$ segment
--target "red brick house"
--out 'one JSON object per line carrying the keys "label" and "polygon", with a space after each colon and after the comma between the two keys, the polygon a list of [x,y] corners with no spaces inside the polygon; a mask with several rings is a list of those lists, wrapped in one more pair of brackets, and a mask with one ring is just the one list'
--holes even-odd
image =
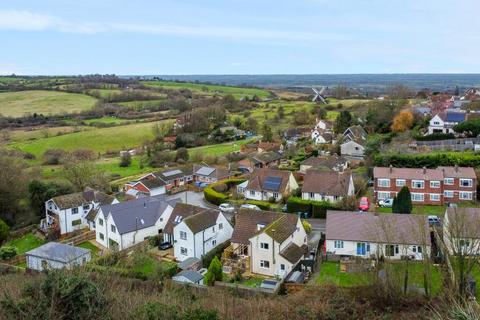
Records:
{"label": "red brick house", "polygon": [[395,168],[391,167],[375,167],[373,172],[374,176],[374,191],[375,201],[395,197],[403,186],[407,186],[410,191],[413,204],[442,205],[448,202],[455,203],[465,201],[475,201],[476,195],[477,178],[474,169],[469,167],[439,167],[435,169],[419,168]]}

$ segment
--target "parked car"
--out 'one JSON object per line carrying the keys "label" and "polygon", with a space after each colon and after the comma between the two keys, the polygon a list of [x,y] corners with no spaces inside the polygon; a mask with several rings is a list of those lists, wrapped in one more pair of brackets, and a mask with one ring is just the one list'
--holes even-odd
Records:
{"label": "parked car", "polygon": [[364,211],[368,211],[370,206],[370,201],[368,197],[363,197],[360,199],[359,206],[359,210]]}
{"label": "parked car", "polygon": [[261,210],[258,206],[250,204],[243,204],[242,203],[241,208],[255,210]]}
{"label": "parked car", "polygon": [[169,242],[164,242],[159,245],[159,250],[168,250],[168,249],[173,247],[171,243]]}
{"label": "parked car", "polygon": [[379,206],[381,207],[385,207],[390,208],[393,206],[393,198],[389,198],[389,199],[380,200],[379,202]]}
{"label": "parked car", "polygon": [[229,213],[233,213],[235,211],[235,207],[231,204],[227,203],[222,203],[219,207],[219,209],[223,212]]}
{"label": "parked car", "polygon": [[438,216],[434,215],[429,215],[428,218],[429,223],[433,225],[434,224],[439,224],[441,220],[440,219]]}

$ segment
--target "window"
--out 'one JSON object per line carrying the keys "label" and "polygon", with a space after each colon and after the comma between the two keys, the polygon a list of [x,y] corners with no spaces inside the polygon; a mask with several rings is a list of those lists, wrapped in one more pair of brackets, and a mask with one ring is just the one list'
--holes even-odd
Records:
{"label": "window", "polygon": [[260,260],[260,267],[263,268],[269,268],[269,261],[265,260]]}
{"label": "window", "polygon": [[453,198],[454,196],[454,191],[450,191],[446,190],[444,192],[444,197],[447,198]]}
{"label": "window", "polygon": [[116,227],[113,225],[111,225],[111,232],[116,233]]}
{"label": "window", "polygon": [[269,245],[270,244],[266,243],[261,242],[260,244],[260,248],[264,250],[268,250],[269,249]]}
{"label": "window", "polygon": [[418,193],[412,193],[411,196],[411,200],[414,201],[420,202],[424,201],[424,194]]}
{"label": "window", "polygon": [[385,248],[385,254],[387,257],[391,257],[399,253],[399,249],[398,245],[386,245]]}
{"label": "window", "polygon": [[215,240],[212,241],[212,246],[216,246],[217,241]]}
{"label": "window", "polygon": [[454,178],[445,178],[444,180],[444,184],[447,185],[454,185]]}
{"label": "window", "polygon": [[223,223],[219,223],[219,230],[223,229]]}
{"label": "window", "polygon": [[378,179],[378,186],[381,187],[390,187],[390,179]]}
{"label": "window", "polygon": [[180,239],[185,240],[187,240],[187,233],[184,231],[180,231]]}
{"label": "window", "polygon": [[433,201],[440,201],[440,194],[430,194],[430,200]]}
{"label": "window", "polygon": [[250,196],[255,196],[255,191],[254,190],[250,190]]}
{"label": "window", "polygon": [[89,210],[90,206],[88,205],[84,205],[83,208],[83,210]]}
{"label": "window", "polygon": [[76,226],[81,224],[81,219],[76,219],[78,220],[73,220],[72,222],[72,226]]}
{"label": "window", "polygon": [[422,247],[420,246],[413,246],[412,249],[413,252],[416,253],[422,253]]}
{"label": "window", "polygon": [[440,181],[430,181],[430,187],[433,188],[440,188]]}
{"label": "window", "polygon": [[215,226],[212,226],[212,232],[215,232]]}
{"label": "window", "polygon": [[412,188],[419,189],[423,189],[424,187],[424,181],[422,180],[412,180]]}
{"label": "window", "polygon": [[433,125],[439,125],[441,124],[437,121],[432,122],[435,124]]}
{"label": "window", "polygon": [[377,194],[377,196],[378,200],[382,200],[390,198],[390,192],[380,192],[380,190]]}
{"label": "window", "polygon": [[183,255],[187,255],[188,250],[186,249],[188,248],[182,247],[180,249],[180,253]]}
{"label": "window", "polygon": [[344,247],[344,243],[343,241],[335,240],[334,243],[334,247],[337,249],[343,249]]}
{"label": "window", "polygon": [[285,269],[285,265],[283,264],[280,265],[280,270],[284,271]]}
{"label": "window", "polygon": [[472,192],[459,192],[459,198],[462,200],[472,200]]}
{"label": "window", "polygon": [[78,208],[72,208],[72,214],[77,214],[78,212]]}
{"label": "window", "polygon": [[310,192],[309,197],[310,195],[310,199],[314,199],[315,197],[314,193],[312,192]]}
{"label": "window", "polygon": [[273,194],[273,198],[278,199],[279,197],[279,196],[278,192],[274,192]]}
{"label": "window", "polygon": [[99,233],[99,237],[103,242],[104,238],[104,234],[103,233]]}
{"label": "window", "polygon": [[406,180],[404,179],[396,179],[396,185],[397,187],[401,187],[405,186],[406,182]]}
{"label": "window", "polygon": [[472,179],[460,179],[460,186],[463,187],[472,187],[473,181],[472,183]]}
{"label": "window", "polygon": [[99,225],[102,226],[103,226],[104,222],[103,219],[99,218]]}

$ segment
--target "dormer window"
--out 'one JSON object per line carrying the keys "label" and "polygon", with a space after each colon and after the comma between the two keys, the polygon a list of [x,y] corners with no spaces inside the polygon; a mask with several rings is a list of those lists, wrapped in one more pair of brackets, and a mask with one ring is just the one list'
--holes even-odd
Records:
{"label": "dormer window", "polygon": [[265,228],[265,224],[257,224],[257,231],[261,230],[261,229]]}

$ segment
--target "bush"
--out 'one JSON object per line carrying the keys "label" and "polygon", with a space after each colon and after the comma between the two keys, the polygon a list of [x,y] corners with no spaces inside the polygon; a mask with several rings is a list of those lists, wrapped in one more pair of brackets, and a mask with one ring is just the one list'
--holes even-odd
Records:
{"label": "bush", "polygon": [[0,220],[0,245],[6,240],[9,234],[9,230],[10,230],[8,225],[1,219]]}
{"label": "bush", "polygon": [[[219,205],[225,202],[228,198],[228,196],[220,192],[216,191],[217,186],[225,185],[227,186],[227,190],[234,186],[235,186],[245,181],[244,179],[227,179],[225,180],[220,181],[211,184],[204,189],[204,196],[205,200],[213,204],[218,205]],[[221,190],[224,188],[220,189]]]}
{"label": "bush", "polygon": [[220,258],[224,250],[230,245],[230,241],[227,241],[223,243],[218,245],[206,254],[202,256],[201,261],[202,266],[203,268],[207,268],[209,267],[211,262],[215,257]]}
{"label": "bush", "polygon": [[303,212],[301,213],[307,212],[311,218],[317,218],[326,219],[326,210],[337,210],[339,209],[338,205],[327,201],[317,201],[307,200],[297,197],[290,197],[287,201],[287,212],[294,213]]}
{"label": "bush", "polygon": [[265,210],[270,210],[271,208],[271,203],[265,201],[257,200],[247,200],[246,202],[249,204],[255,205],[259,207],[260,209]]}
{"label": "bush", "polygon": [[452,166],[457,165],[465,167],[480,167],[480,154],[469,152],[444,152],[442,153],[420,154],[378,154],[374,156],[373,161],[374,166],[378,166],[387,167],[391,165],[395,167],[420,168],[424,167],[431,168],[435,168],[438,166]]}
{"label": "bush", "polygon": [[128,319],[135,320],[177,320],[181,319],[178,307],[173,306],[160,303],[152,302],[147,302],[147,303],[138,307],[129,315]]}
{"label": "bush", "polygon": [[154,235],[156,236],[152,236],[148,237],[148,242],[151,247],[156,247],[160,244],[162,240],[160,235]]}
{"label": "bush", "polygon": [[120,162],[119,166],[122,167],[128,167],[130,166],[132,161],[130,153],[126,152],[125,152],[121,155]]}
{"label": "bush", "polygon": [[8,260],[16,256],[17,254],[16,248],[11,246],[4,246],[0,248],[0,260]]}
{"label": "bush", "polygon": [[206,285],[211,286],[213,285],[215,281],[222,281],[223,277],[223,269],[222,264],[217,256],[215,256],[212,260],[208,268],[208,270],[205,276],[205,281],[204,281]]}
{"label": "bush", "polygon": [[209,310],[201,308],[198,308],[194,309],[190,309],[186,311],[182,317],[182,320],[218,320],[218,315],[216,310]]}
{"label": "bush", "polygon": [[47,149],[43,155],[43,163],[47,165],[57,165],[61,163],[64,159],[66,155],[66,151],[59,149]]}

